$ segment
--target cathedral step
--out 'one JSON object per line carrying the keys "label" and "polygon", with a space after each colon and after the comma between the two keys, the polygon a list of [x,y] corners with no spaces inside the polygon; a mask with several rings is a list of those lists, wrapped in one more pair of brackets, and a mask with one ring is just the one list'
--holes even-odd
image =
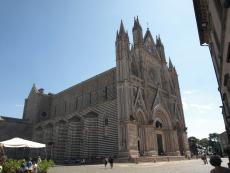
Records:
{"label": "cathedral step", "polygon": [[144,157],[134,158],[120,158],[116,159],[116,162],[123,163],[128,162],[132,163],[147,162],[157,162],[172,161],[187,160],[185,159],[188,159],[183,156],[142,156]]}

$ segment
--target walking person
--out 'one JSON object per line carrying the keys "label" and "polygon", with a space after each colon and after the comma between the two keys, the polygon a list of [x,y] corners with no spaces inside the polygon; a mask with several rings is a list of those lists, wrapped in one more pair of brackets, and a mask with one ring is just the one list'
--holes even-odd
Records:
{"label": "walking person", "polygon": [[208,164],[207,158],[206,154],[203,154],[201,157],[202,161],[203,159],[204,164]]}
{"label": "walking person", "polygon": [[105,156],[104,161],[105,169],[108,163],[108,158],[106,157]]}
{"label": "walking person", "polygon": [[113,164],[114,160],[110,155],[109,160],[109,161],[111,169],[113,168]]}
{"label": "walking person", "polygon": [[84,167],[86,162],[84,157],[81,161],[81,165],[84,165]]}
{"label": "walking person", "polygon": [[210,171],[210,173],[230,173],[230,169],[225,167],[222,167],[221,164],[222,160],[221,160],[220,156],[216,155],[214,155],[210,157],[210,164],[215,167],[215,168]]}

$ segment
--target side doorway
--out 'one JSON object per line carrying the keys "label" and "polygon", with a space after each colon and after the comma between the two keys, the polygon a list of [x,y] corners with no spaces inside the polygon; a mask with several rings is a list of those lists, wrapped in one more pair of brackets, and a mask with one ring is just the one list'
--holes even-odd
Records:
{"label": "side doorway", "polygon": [[157,143],[158,151],[158,155],[163,155],[164,153],[163,146],[163,142],[162,135],[161,134],[157,134]]}

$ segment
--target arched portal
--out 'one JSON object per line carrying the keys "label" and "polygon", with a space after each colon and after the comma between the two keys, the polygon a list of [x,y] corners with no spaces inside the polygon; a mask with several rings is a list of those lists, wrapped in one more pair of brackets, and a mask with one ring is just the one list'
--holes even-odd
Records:
{"label": "arched portal", "polygon": [[154,142],[155,148],[159,156],[160,155],[164,155],[168,154],[169,151],[171,151],[172,142],[171,138],[172,134],[171,133],[172,125],[170,117],[168,113],[161,105],[157,105],[154,109],[153,112],[152,121],[153,119],[154,135]]}

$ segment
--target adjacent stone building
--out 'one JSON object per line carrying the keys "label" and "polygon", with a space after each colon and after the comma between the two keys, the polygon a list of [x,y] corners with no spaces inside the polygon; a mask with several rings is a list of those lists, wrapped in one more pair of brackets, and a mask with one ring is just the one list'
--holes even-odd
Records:
{"label": "adjacent stone building", "polygon": [[112,155],[118,157],[137,157],[142,156],[171,155],[176,156],[181,155],[190,154],[182,105],[177,72],[170,59],[168,67],[167,64],[163,44],[159,36],[154,40],[148,28],[143,38],[141,26],[137,17],[134,21],[133,31],[133,44],[130,45],[128,33],[125,30],[122,22],[117,33],[115,45],[116,51],[116,67],[104,72],[78,84],[56,94],[45,94],[43,89],[37,89],[34,84],[28,97],[25,101],[23,120],[28,121],[33,125],[31,136],[33,140],[47,144],[48,155],[57,161],[61,161],[82,158],[92,159],[94,158]]}
{"label": "adjacent stone building", "polygon": [[215,72],[218,84],[218,90],[219,90],[222,102],[222,111],[224,119],[228,139],[230,142],[230,0],[193,0],[194,8],[196,17],[197,25],[200,41],[200,45],[205,46],[205,45],[209,47],[210,52]]}
{"label": "adjacent stone building", "polygon": [[218,140],[220,144],[221,151],[223,156],[227,156],[227,153],[225,153],[225,149],[228,147],[228,139],[226,131],[218,135]]}

